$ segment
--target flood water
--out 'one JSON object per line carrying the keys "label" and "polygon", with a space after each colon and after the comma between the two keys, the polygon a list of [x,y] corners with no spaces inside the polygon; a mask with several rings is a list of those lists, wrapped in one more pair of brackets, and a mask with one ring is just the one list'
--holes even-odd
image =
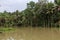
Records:
{"label": "flood water", "polygon": [[15,31],[5,32],[0,34],[0,40],[60,40],[60,30],[59,30],[55,28],[50,29],[48,28],[32,28],[27,27],[23,28],[16,28],[16,30]]}

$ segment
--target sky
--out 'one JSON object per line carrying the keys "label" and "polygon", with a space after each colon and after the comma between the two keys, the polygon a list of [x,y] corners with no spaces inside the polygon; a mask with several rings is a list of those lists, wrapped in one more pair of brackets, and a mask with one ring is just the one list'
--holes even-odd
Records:
{"label": "sky", "polygon": [[[25,9],[28,2],[32,1],[37,2],[39,1],[37,0],[0,0],[0,12],[3,12],[5,10],[8,12],[13,12],[17,10],[21,11]],[[52,0],[52,1],[53,1],[54,0]]]}

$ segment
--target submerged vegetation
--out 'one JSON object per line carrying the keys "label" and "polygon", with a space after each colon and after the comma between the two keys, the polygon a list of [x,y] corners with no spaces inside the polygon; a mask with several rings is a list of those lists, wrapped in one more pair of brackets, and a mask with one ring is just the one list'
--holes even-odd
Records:
{"label": "submerged vegetation", "polygon": [[[17,10],[15,12],[11,12],[3,11],[5,12],[0,12],[0,28],[1,26],[6,27],[17,27],[15,26],[20,27],[21,27],[24,26],[22,27],[27,26],[32,26],[36,27],[34,26],[47,27],[60,27],[60,4],[59,6],[60,3],[56,3],[58,2],[56,0],[55,3],[48,2],[46,3],[41,2],[43,3],[36,3],[32,1],[28,3],[27,4],[27,8],[25,10],[21,11],[21,12]],[[58,5],[55,5],[56,4]]]}

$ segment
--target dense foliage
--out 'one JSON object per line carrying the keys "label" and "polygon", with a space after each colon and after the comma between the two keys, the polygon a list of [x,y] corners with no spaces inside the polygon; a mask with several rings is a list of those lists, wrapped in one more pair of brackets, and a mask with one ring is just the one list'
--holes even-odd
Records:
{"label": "dense foliage", "polygon": [[8,12],[6,11],[2,12],[4,13],[0,12],[0,26],[10,27],[17,26],[19,27],[24,26],[33,26],[33,27],[37,26],[40,27],[38,26],[43,27],[59,27],[60,25],[60,10],[59,5],[57,6],[53,5],[55,4],[50,2],[49,4],[49,2],[45,4],[45,3],[41,5],[40,3],[36,3],[32,1],[28,3],[27,4],[27,8],[25,10],[21,11],[21,12],[17,10],[14,12]]}

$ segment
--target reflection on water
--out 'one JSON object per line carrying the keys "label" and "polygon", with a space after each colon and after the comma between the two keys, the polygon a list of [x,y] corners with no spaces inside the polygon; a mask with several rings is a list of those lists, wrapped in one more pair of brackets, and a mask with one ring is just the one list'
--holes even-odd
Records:
{"label": "reflection on water", "polygon": [[16,30],[15,31],[5,32],[1,34],[0,35],[0,40],[31,40],[31,35],[32,33],[31,28],[16,28]]}
{"label": "reflection on water", "polygon": [[[12,37],[5,39],[1,39],[4,40],[16,40]],[[23,39],[18,39],[21,40],[25,40]]]}
{"label": "reflection on water", "polygon": [[53,28],[51,29],[45,28],[47,29],[43,28],[16,28],[16,30],[14,31],[9,32],[5,32],[1,34],[0,35],[0,40],[58,40],[56,39],[60,40],[60,31],[58,31],[58,30]]}

